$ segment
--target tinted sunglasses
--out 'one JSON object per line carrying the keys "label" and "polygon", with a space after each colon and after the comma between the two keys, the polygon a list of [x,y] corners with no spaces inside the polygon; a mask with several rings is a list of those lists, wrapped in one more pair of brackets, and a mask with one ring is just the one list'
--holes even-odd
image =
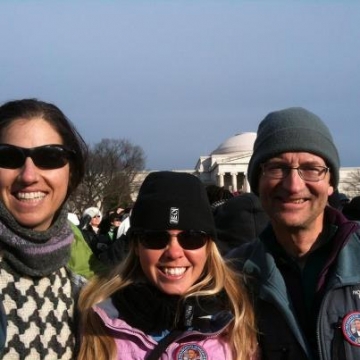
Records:
{"label": "tinted sunglasses", "polygon": [[156,249],[158,250],[166,248],[172,237],[176,237],[181,247],[186,250],[193,250],[198,249],[204,246],[210,238],[210,235],[205,232],[201,231],[191,230],[186,230],[181,232],[176,235],[171,235],[165,230],[154,231],[150,230],[144,230],[146,231],[132,232],[132,236],[134,236],[139,241],[141,245],[148,249]]}
{"label": "tinted sunglasses", "polygon": [[47,145],[31,148],[24,148],[7,144],[0,144],[0,168],[15,169],[23,166],[27,157],[30,157],[36,166],[43,169],[55,169],[60,168],[66,165],[71,157],[75,154],[75,152],[67,149],[61,145]]}

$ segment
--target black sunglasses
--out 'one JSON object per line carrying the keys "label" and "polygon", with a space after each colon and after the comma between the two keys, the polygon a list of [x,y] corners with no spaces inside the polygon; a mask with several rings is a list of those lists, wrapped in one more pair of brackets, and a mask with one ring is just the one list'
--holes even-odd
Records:
{"label": "black sunglasses", "polygon": [[176,237],[181,247],[186,250],[193,250],[198,249],[204,246],[210,238],[210,235],[205,232],[201,231],[191,230],[186,230],[181,232],[176,235],[172,235],[165,230],[147,230],[143,231],[133,231],[132,236],[136,238],[145,248],[150,249],[154,249],[158,250],[163,249],[167,246],[172,236]]}
{"label": "black sunglasses", "polygon": [[75,154],[75,151],[67,149],[64,146],[55,144],[46,145],[32,148],[24,148],[7,144],[0,144],[0,168],[15,169],[23,166],[27,157],[31,158],[36,166],[43,169],[55,169],[60,168],[66,165],[71,157]]}

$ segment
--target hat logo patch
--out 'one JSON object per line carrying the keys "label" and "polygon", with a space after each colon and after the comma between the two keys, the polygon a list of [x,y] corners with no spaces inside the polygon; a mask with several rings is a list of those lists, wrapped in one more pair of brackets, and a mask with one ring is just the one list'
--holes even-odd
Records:
{"label": "hat logo patch", "polygon": [[169,220],[170,224],[178,224],[179,222],[179,208],[173,207],[171,207],[170,210],[170,216]]}

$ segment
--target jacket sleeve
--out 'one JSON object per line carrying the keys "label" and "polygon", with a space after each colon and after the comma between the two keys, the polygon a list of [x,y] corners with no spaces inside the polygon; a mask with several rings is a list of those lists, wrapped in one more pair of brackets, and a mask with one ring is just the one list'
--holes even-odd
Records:
{"label": "jacket sleeve", "polygon": [[98,260],[83,237],[81,232],[75,225],[71,224],[71,227],[74,233],[74,240],[71,246],[70,258],[67,265],[69,269],[75,273],[80,275],[88,279],[92,277],[95,273],[96,274],[103,272],[106,268],[104,264]]}

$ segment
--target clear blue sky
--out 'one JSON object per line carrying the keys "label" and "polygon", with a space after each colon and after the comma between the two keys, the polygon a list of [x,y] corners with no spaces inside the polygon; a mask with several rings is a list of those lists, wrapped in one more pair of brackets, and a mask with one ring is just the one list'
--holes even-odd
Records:
{"label": "clear blue sky", "polygon": [[200,155],[207,155],[226,139],[240,132],[256,131],[259,122],[271,111],[291,106],[303,106],[320,116],[329,126],[339,150],[342,166],[360,166],[360,1],[291,1],[193,0],[165,1],[49,0],[43,1],[21,0],[0,0],[0,102],[27,97],[34,97],[57,104],[75,124],[88,143],[95,143],[104,138],[124,138],[143,148],[147,157],[146,168],[155,170],[174,169],[193,169]]}

